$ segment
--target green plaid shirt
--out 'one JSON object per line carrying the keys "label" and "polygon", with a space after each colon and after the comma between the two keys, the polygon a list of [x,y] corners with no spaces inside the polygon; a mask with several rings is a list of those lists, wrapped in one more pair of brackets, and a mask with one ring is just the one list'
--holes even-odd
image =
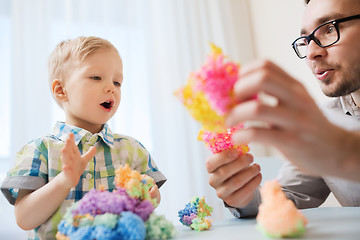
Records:
{"label": "green plaid shirt", "polygon": [[62,122],[57,122],[51,135],[33,140],[23,147],[17,154],[16,164],[8,173],[2,184],[1,189],[5,196],[11,204],[15,203],[19,189],[39,189],[61,172],[62,168],[62,162],[60,158],[62,148],[70,132],[75,135],[75,141],[81,153],[87,152],[91,146],[95,146],[97,150],[95,157],[90,160],[77,185],[71,191],[55,213],[44,223],[37,228],[28,232],[28,239],[55,239],[58,224],[65,212],[66,208],[82,198],[90,189],[97,188],[101,185],[110,191],[115,189],[114,179],[115,175],[115,171],[120,165],[129,164],[131,168],[148,175],[154,179],[159,187],[166,181],[165,177],[158,169],[155,163],[146,149],[136,140],[127,136],[112,133],[107,124],[105,124],[101,132],[93,134],[86,130],[76,127],[68,125]]}

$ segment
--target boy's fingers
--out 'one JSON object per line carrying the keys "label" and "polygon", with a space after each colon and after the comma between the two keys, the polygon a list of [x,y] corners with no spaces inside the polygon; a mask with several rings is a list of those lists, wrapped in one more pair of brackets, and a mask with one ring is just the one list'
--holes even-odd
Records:
{"label": "boy's fingers", "polygon": [[63,165],[62,170],[65,171],[69,170],[71,168],[69,166],[65,165]]}
{"label": "boy's fingers", "polygon": [[95,156],[96,152],[96,147],[94,146],[92,146],[86,153],[82,155],[82,159],[87,162]]}
{"label": "boy's fingers", "polygon": [[158,189],[157,185],[155,185],[150,188],[150,193],[152,193],[158,190]]}
{"label": "boy's fingers", "polygon": [[71,143],[75,142],[74,138],[74,134],[72,133],[71,132],[68,136],[67,141],[69,143]]}
{"label": "boy's fingers", "polygon": [[66,144],[61,150],[61,159],[63,163],[63,164],[67,164],[71,161],[70,157],[69,152],[70,151],[67,145],[67,142]]}
{"label": "boy's fingers", "polygon": [[68,137],[65,142],[65,146],[64,147],[68,149],[71,153],[76,154],[78,150],[78,149],[75,142],[75,138],[73,133],[70,133]]}

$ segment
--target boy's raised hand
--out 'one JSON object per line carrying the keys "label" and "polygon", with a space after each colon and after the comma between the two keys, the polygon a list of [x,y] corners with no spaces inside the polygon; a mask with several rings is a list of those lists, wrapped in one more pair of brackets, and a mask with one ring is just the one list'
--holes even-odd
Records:
{"label": "boy's raised hand", "polygon": [[64,146],[61,150],[61,158],[63,165],[62,169],[65,177],[65,181],[66,187],[71,188],[76,186],[88,162],[96,155],[96,149],[93,145],[85,154],[81,155],[79,150],[75,143],[74,134],[70,133],[68,138],[66,141]]}

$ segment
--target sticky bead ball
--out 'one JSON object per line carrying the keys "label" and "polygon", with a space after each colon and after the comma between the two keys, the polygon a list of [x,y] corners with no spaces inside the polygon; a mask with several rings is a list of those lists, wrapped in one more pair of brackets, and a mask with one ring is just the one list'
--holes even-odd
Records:
{"label": "sticky bead ball", "polygon": [[222,50],[218,47],[212,44],[212,52],[208,57],[205,63],[198,71],[191,73],[185,86],[177,90],[175,94],[178,98],[188,110],[191,116],[202,125],[202,129],[198,135],[198,139],[204,142],[207,147],[214,153],[217,153],[227,149],[237,149],[240,154],[248,152],[249,148],[247,144],[237,145],[233,145],[231,138],[233,133],[243,127],[243,123],[229,129],[225,127],[225,117],[229,110],[236,104],[236,100],[233,96],[233,86],[238,79],[240,65],[229,60],[222,54]]}
{"label": "sticky bead ball", "polygon": [[59,240],[65,240],[76,239],[80,240],[97,239],[109,240],[122,239],[126,240],[153,239],[167,239],[172,238],[175,234],[175,229],[172,223],[168,221],[162,216],[157,216],[154,212],[154,208],[156,204],[156,200],[151,198],[149,191],[155,183],[153,179],[136,171],[125,165],[118,168],[115,172],[115,181],[116,189],[111,192],[105,190],[103,186],[98,190],[92,189],[80,200],[68,208],[63,218],[58,226],[58,231],[55,237]]}
{"label": "sticky bead ball", "polygon": [[189,202],[191,203],[186,204],[185,208],[179,211],[178,212],[179,221],[184,225],[189,227],[197,231],[200,231],[208,229],[211,227],[211,221],[205,218],[208,216],[211,216],[211,212],[213,211],[213,208],[206,204],[205,199],[205,197],[200,198],[198,197],[193,197],[193,199]]}

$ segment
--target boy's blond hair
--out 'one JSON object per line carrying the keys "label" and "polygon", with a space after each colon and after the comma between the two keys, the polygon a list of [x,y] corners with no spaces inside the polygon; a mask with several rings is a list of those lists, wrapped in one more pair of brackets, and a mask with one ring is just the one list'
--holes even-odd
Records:
{"label": "boy's blond hair", "polygon": [[89,55],[95,52],[100,49],[113,49],[118,53],[117,49],[108,41],[104,39],[96,37],[90,36],[88,37],[80,37],[60,42],[56,47],[50,56],[48,66],[49,76],[49,80],[50,88],[54,79],[63,79],[66,75],[69,66],[76,61],[80,61],[84,59]]}

